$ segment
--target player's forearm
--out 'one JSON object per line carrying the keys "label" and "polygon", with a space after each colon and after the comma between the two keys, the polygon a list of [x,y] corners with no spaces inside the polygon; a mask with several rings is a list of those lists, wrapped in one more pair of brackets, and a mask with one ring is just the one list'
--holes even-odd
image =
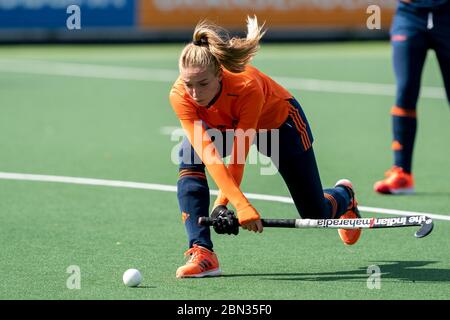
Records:
{"label": "player's forearm", "polygon": [[215,205],[221,204],[226,205],[229,201],[238,211],[250,205],[249,201],[246,198],[240,189],[238,184],[235,180],[234,176],[231,174],[230,170],[223,165],[214,164],[212,165],[205,165],[209,173],[210,174],[220,190],[218,199],[216,200]]}
{"label": "player's forearm", "polygon": [[[232,164],[228,165],[228,170],[233,178],[237,186],[239,187],[241,183],[245,166],[246,165],[238,164]],[[227,205],[229,201],[228,199],[222,190],[219,190],[219,193],[216,200],[214,204],[214,208],[215,207],[219,205]]]}
{"label": "player's forearm", "polygon": [[[181,125],[185,131],[188,138],[195,151],[205,165],[209,173],[223,194],[233,205],[238,211],[250,206],[249,202],[239,188],[239,184],[235,180],[233,174],[227,169],[210,139],[203,139],[205,136],[205,130],[201,124],[196,124],[192,121],[181,121]],[[241,181],[243,172],[239,173],[241,169],[231,169]]]}

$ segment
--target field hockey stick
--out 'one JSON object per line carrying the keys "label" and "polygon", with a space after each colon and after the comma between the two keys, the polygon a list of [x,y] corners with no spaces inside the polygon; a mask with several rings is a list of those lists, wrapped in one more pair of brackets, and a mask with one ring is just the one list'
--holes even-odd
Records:
{"label": "field hockey stick", "polygon": [[[416,215],[414,216],[393,217],[385,218],[367,218],[345,219],[261,219],[263,227],[292,228],[321,228],[344,229],[365,229],[388,228],[393,228],[419,226],[421,228],[415,232],[415,237],[422,238],[431,233],[434,225],[432,219],[426,216],[420,215]],[[214,220],[208,217],[200,217],[198,221],[200,225],[212,227]]]}

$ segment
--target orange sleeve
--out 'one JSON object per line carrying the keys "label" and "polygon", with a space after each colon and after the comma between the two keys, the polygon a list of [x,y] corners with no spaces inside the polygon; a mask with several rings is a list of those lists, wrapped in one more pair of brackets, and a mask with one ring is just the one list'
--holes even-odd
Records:
{"label": "orange sleeve", "polygon": [[[245,163],[235,162],[229,161],[231,162],[228,166],[228,170],[233,178],[237,186],[240,186],[243,176],[245,165]],[[215,207],[219,205],[227,205],[229,201],[224,192],[223,193],[221,188],[214,204],[214,208]],[[237,138],[235,136],[234,143],[232,154],[230,159],[236,159],[236,142]],[[246,159],[249,151],[249,147],[246,146],[245,153],[245,159]]]}
{"label": "orange sleeve", "polygon": [[199,120],[196,107],[191,103],[184,98],[184,93],[179,89],[174,86],[170,92],[169,99],[172,107],[179,120]]}
{"label": "orange sleeve", "polygon": [[[233,148],[230,159],[230,163],[228,166],[228,170],[235,182],[237,186],[240,186],[242,179],[244,171],[245,165],[245,161],[244,163],[238,158],[238,153],[243,151],[239,151],[237,146],[239,142],[237,137],[234,138]],[[221,188],[213,207],[220,205],[227,205],[229,201],[222,190]],[[251,143],[247,143],[248,138],[246,142],[244,153],[244,161],[247,157]]]}
{"label": "orange sleeve", "polygon": [[195,151],[205,165],[208,171],[218,186],[234,206],[237,210],[237,214],[240,224],[244,224],[251,221],[258,220],[260,217],[258,213],[249,202],[242,192],[229,171],[225,166],[213,143],[209,138],[205,129],[200,121],[180,120],[181,125],[185,131],[188,138]]}
{"label": "orange sleeve", "polygon": [[[257,86],[248,91],[250,92],[243,98],[239,116],[239,121],[236,128],[234,141],[228,169],[234,180],[239,187],[244,173],[245,164],[249,150],[256,134],[256,129],[261,111],[264,103],[264,94]],[[228,204],[228,200],[224,192],[221,189],[217,198],[214,204],[214,207]]]}

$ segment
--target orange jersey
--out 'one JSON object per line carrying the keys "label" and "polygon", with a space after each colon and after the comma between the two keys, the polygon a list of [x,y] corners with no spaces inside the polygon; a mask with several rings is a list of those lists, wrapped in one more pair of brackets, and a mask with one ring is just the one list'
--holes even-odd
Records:
{"label": "orange jersey", "polygon": [[226,70],[223,71],[223,75],[221,91],[213,104],[207,108],[206,107],[198,106],[185,90],[184,85],[180,78],[175,82],[170,94],[170,99],[174,110],[180,120],[203,120],[210,128],[216,128],[220,130],[241,128],[246,129],[252,128],[257,129],[271,129],[278,128],[286,120],[290,106],[288,100],[293,97],[289,92],[269,77],[252,66],[246,66],[246,70],[241,73],[232,73]]}
{"label": "orange jersey", "polygon": [[[289,92],[269,77],[252,66],[247,66],[243,73],[232,73],[224,69],[220,92],[211,104],[207,107],[198,105],[186,91],[182,81],[179,77],[170,91],[170,102],[192,146],[202,160],[210,174],[220,189],[220,193],[215,205],[225,204],[229,201],[236,207],[240,224],[253,220],[259,216],[238,187],[242,179],[244,168],[244,163],[232,163],[227,168],[217,154],[208,155],[204,153],[212,142],[208,138],[206,142],[195,138],[204,134],[206,130],[198,121],[203,121],[209,127],[221,130],[232,129],[274,129],[280,127],[288,117],[290,106],[288,99],[293,98]],[[235,137],[231,159],[235,158],[237,153]],[[245,158],[250,147],[250,142],[246,142],[245,149]]]}

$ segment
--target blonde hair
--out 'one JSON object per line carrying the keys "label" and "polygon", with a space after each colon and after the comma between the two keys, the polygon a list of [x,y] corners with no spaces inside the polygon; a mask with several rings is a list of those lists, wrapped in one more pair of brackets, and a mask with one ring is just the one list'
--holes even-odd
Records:
{"label": "blonde hair", "polygon": [[256,54],[259,48],[259,42],[266,31],[263,31],[263,25],[259,27],[256,16],[252,18],[247,16],[247,34],[246,38],[240,38],[234,37],[230,39],[230,35],[226,30],[215,24],[204,20],[198,23],[194,31],[192,42],[185,46],[181,54],[179,61],[179,66],[180,70],[190,66],[205,67],[212,67],[214,71],[217,75],[222,67],[234,73],[239,73],[244,71],[246,66]]}

